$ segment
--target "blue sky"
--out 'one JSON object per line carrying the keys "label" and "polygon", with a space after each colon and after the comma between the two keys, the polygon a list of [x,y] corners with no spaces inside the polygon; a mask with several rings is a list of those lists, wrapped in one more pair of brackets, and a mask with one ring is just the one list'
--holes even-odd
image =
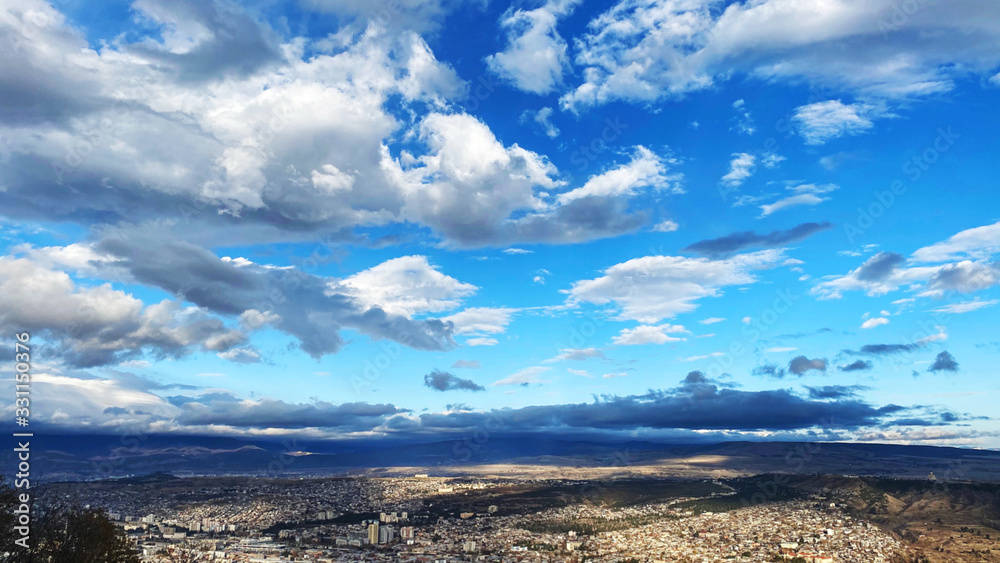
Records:
{"label": "blue sky", "polygon": [[0,37],[11,53],[2,59],[0,131],[0,324],[6,333],[30,331],[36,349],[33,422],[56,431],[120,432],[124,428],[240,436],[391,437],[430,439],[469,432],[500,413],[508,431],[618,440],[825,439],[999,447],[1000,433],[991,407],[1000,392],[995,374],[1000,235],[995,190],[1000,66],[997,5],[981,2],[623,0],[617,3],[303,0],[299,2],[114,2],[95,10],[82,3],[33,1],[4,4]]}

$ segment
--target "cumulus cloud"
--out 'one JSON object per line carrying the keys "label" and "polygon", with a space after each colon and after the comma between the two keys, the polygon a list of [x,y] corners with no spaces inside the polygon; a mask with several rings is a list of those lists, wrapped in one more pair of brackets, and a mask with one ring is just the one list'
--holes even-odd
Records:
{"label": "cumulus cloud", "polygon": [[804,223],[787,230],[781,230],[759,235],[753,231],[737,232],[718,238],[699,241],[684,248],[683,250],[697,253],[708,256],[722,256],[755,247],[777,247],[800,241],[816,233],[833,227],[830,223],[825,222],[821,223]]}
{"label": "cumulus cloud", "polygon": [[[160,288],[215,314],[238,316],[247,314],[264,315],[279,330],[295,337],[303,350],[315,357],[337,352],[343,344],[340,331],[345,328],[353,328],[375,339],[387,338],[416,349],[440,350],[452,347],[452,324],[437,319],[413,320],[399,313],[438,308],[452,291],[467,292],[472,288],[424,266],[424,260],[412,261],[416,274],[412,276],[396,262],[386,269],[372,268],[364,277],[372,284],[384,282],[388,284],[384,289],[371,284],[359,289],[357,284],[309,274],[295,268],[275,268],[244,261],[225,260],[204,249],[183,241],[164,239],[154,229],[109,230],[94,246],[95,252],[108,257],[113,267],[128,273],[128,280]],[[391,314],[371,301],[388,301],[399,312]],[[413,287],[407,291],[406,281],[432,284],[430,288]],[[158,248],[156,253],[147,252],[149,248]]]}
{"label": "cumulus cloud", "polygon": [[892,41],[886,41],[886,21],[895,6],[893,0],[876,0],[860,3],[842,2],[773,0],[717,6],[714,2],[671,0],[656,3],[621,0],[589,23],[588,32],[577,40],[575,62],[584,69],[581,83],[560,99],[564,107],[577,110],[618,100],[649,102],[665,98],[679,98],[739,76],[768,81],[807,82],[816,86],[849,91],[862,99],[893,99],[923,96],[952,89],[954,81],[970,72],[991,77],[1000,62],[996,5],[976,2],[954,10],[952,6],[924,4],[901,26],[889,25]]}
{"label": "cumulus cloud", "polygon": [[391,259],[343,279],[335,284],[337,290],[352,297],[365,308],[378,307],[388,313],[410,317],[417,313],[438,312],[456,308],[461,303],[461,299],[472,294],[477,290],[476,286],[461,282],[442,273],[430,264],[425,256],[405,256]]}
{"label": "cumulus cloud", "polygon": [[843,276],[830,278],[814,286],[810,292],[824,299],[839,299],[845,291],[863,291],[870,296],[881,296],[896,290],[905,285],[922,288],[919,296],[930,297],[940,297],[949,292],[971,293],[1000,284],[1000,266],[994,263],[965,261],[935,266],[920,266],[898,267],[905,260],[896,253],[880,252],[856,269]]}
{"label": "cumulus cloud", "polygon": [[791,360],[788,367],[788,371],[793,374],[801,376],[802,375],[809,371],[821,371],[825,372],[827,367],[827,363],[826,359],[810,359],[805,356],[797,356]]}
{"label": "cumulus cloud", "polygon": [[508,325],[512,320],[518,309],[510,308],[503,308],[472,307],[440,319],[453,325],[455,334],[495,334],[504,333]]}
{"label": "cumulus cloud", "polygon": [[[11,142],[4,185],[11,215],[40,220],[71,221],[87,225],[154,222],[174,226],[174,236],[196,237],[214,244],[300,240],[331,232],[350,239],[355,228],[412,223],[429,229],[452,246],[496,246],[528,241],[577,242],[638,230],[648,218],[648,212],[630,212],[620,196],[580,198],[564,204],[551,199],[564,183],[548,158],[515,145],[505,145],[476,117],[446,109],[465,95],[467,87],[450,66],[438,61],[425,41],[403,24],[416,6],[400,6],[392,21],[400,30],[375,23],[366,28],[347,25],[333,38],[318,40],[294,37],[283,43],[277,34],[230,3],[145,2],[137,9],[162,28],[159,38],[133,42],[123,39],[94,50],[57,10],[39,0],[30,0],[0,24],[0,35],[20,39],[22,28],[33,27],[34,40],[19,42],[19,55],[1,63],[7,93],[0,119],[0,135]],[[353,15],[364,6],[349,8],[317,0],[314,5]],[[388,108],[390,99],[399,101],[404,121]],[[72,143],[91,138],[82,158]],[[36,24],[24,20],[27,12],[38,13]]]}
{"label": "cumulus cloud", "polygon": [[756,157],[748,153],[735,153],[730,163],[730,169],[722,178],[722,183],[727,186],[732,187],[736,187],[742,185],[753,173],[756,163]]}
{"label": "cumulus cloud", "polygon": [[485,387],[478,384],[471,380],[458,377],[450,373],[435,369],[424,376],[424,385],[432,389],[439,391],[466,390],[464,391],[485,391]]}
{"label": "cumulus cloud", "polygon": [[948,371],[954,372],[958,371],[959,366],[953,355],[946,351],[941,351],[936,357],[934,361],[928,370],[929,372]]}
{"label": "cumulus cloud", "polygon": [[532,10],[509,8],[500,19],[500,26],[506,33],[507,44],[504,51],[486,57],[487,67],[500,78],[510,82],[518,89],[535,94],[548,94],[561,84],[563,75],[568,66],[567,45],[556,29],[558,20],[571,12],[581,0],[550,0],[542,6]]}
{"label": "cumulus cloud", "polygon": [[70,366],[85,367],[113,364],[140,358],[145,352],[157,357],[182,357],[195,350],[219,352],[223,358],[238,361],[234,348],[246,344],[247,338],[243,332],[229,327],[206,308],[182,306],[178,301],[165,300],[146,306],[138,299],[107,284],[91,287],[79,286],[64,272],[47,269],[25,258],[1,257],[0,262],[0,327],[10,333],[17,331],[45,334],[53,341],[50,352],[53,356],[60,355]]}
{"label": "cumulus cloud", "polygon": [[562,204],[589,197],[602,197],[632,195],[644,187],[659,190],[669,189],[676,192],[681,190],[676,183],[680,176],[666,174],[669,166],[673,161],[662,158],[643,146],[637,146],[630,162],[592,177],[582,187],[560,194],[557,199]]}
{"label": "cumulus cloud", "polygon": [[685,339],[670,335],[672,334],[689,332],[683,326],[675,325],[665,324],[663,325],[643,325],[630,329],[623,329],[617,336],[613,338],[613,343],[617,345],[663,344],[669,342],[677,342]]}
{"label": "cumulus cloud", "polygon": [[922,262],[941,262],[955,260],[978,260],[986,258],[1000,251],[1000,221],[993,224],[964,230],[941,242],[919,249],[912,254],[915,261]]}
{"label": "cumulus cloud", "polygon": [[668,219],[660,222],[655,225],[652,230],[655,232],[673,232],[679,230],[679,225],[677,222]]}
{"label": "cumulus cloud", "polygon": [[638,321],[645,324],[654,324],[663,319],[694,310],[699,299],[717,296],[724,286],[751,284],[756,281],[753,270],[777,266],[784,257],[782,250],[764,250],[719,260],[666,256],[649,256],[633,259],[606,269],[601,277],[575,282],[569,292],[571,303],[591,303],[597,305],[614,305],[618,310],[618,319]]}

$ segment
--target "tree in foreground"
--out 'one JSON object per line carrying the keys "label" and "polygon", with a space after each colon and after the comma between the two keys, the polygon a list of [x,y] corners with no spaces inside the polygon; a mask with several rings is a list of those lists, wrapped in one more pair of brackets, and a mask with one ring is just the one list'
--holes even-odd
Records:
{"label": "tree in foreground", "polygon": [[10,487],[0,481],[0,563],[141,563],[136,550],[121,528],[112,523],[101,510],[52,509],[33,522],[29,549],[25,549],[14,544],[13,525],[16,496]]}

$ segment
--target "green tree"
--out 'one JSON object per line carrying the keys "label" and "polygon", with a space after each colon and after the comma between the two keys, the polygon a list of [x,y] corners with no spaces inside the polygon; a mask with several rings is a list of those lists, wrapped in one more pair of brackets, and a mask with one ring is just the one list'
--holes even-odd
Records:
{"label": "green tree", "polygon": [[18,504],[16,492],[0,479],[0,563],[141,563],[137,551],[121,529],[112,523],[102,511],[52,508],[42,514],[34,507],[29,550],[13,544],[17,534],[13,531],[15,519],[14,511]]}

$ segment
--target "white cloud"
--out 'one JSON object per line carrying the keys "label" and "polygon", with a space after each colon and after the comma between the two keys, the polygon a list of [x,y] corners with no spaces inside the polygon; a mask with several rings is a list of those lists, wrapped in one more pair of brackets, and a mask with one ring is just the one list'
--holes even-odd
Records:
{"label": "white cloud", "polygon": [[838,189],[838,186],[830,184],[823,185],[809,184],[803,184],[786,188],[794,194],[770,204],[764,204],[759,206],[761,210],[761,218],[766,217],[778,211],[792,207],[805,205],[814,206],[829,200],[829,198],[822,195]]}
{"label": "white cloud", "polygon": [[605,270],[600,278],[575,282],[569,291],[571,304],[584,302],[599,305],[614,304],[618,309],[618,318],[651,324],[695,309],[697,299],[718,296],[723,286],[751,284],[756,280],[751,271],[776,266],[784,257],[782,249],[770,249],[765,251],[743,254],[721,260],[667,256],[646,256],[615,265]]}
{"label": "white cloud", "polygon": [[664,98],[675,98],[716,85],[720,81],[750,77],[766,81],[804,82],[823,88],[848,91],[865,98],[908,98],[951,90],[954,80],[971,72],[991,76],[1000,62],[1000,7],[989,3],[949,4],[924,2],[900,27],[890,22],[897,0],[872,0],[864,2],[817,0],[765,0],[724,5],[707,0],[664,0],[656,2],[621,0],[590,22],[588,33],[578,39],[575,62],[583,68],[581,84],[560,99],[564,107],[575,110],[616,100],[648,102]]}
{"label": "white cloud", "polygon": [[688,332],[683,326],[677,325],[664,324],[656,326],[652,325],[643,325],[630,329],[623,329],[613,340],[614,345],[629,345],[662,344],[669,342],[677,342],[685,339],[672,336],[670,334],[684,333]]}
{"label": "white cloud", "polygon": [[627,377],[628,374],[623,372],[616,372],[612,373],[607,373],[602,375],[602,378],[606,379],[610,379],[623,377]]}
{"label": "white cloud", "polygon": [[44,333],[54,342],[53,347],[69,364],[86,367],[117,363],[138,358],[145,351],[167,356],[180,357],[194,350],[225,352],[245,343],[247,337],[242,332],[229,328],[219,319],[199,307],[184,307],[180,303],[168,300],[146,306],[138,299],[107,284],[91,287],[79,286],[64,272],[48,269],[25,258],[2,257],[0,261],[0,329],[10,333],[25,331]]}
{"label": "white cloud", "polygon": [[542,363],[552,363],[564,361],[582,361],[590,359],[604,359],[605,357],[602,351],[596,348],[569,349],[562,349],[558,356],[546,360]]}
{"label": "white cloud", "polygon": [[518,248],[508,248],[501,251],[505,254],[511,255],[532,254],[534,251]]}
{"label": "white cloud", "polygon": [[822,144],[829,140],[845,135],[856,135],[867,131],[874,126],[872,119],[888,116],[885,109],[870,104],[858,103],[845,105],[839,100],[819,102],[796,108],[793,118],[807,144],[814,145]]}
{"label": "white cloud", "polygon": [[519,119],[520,123],[525,123],[529,121],[534,122],[546,136],[553,139],[557,137],[560,133],[559,129],[550,121],[554,110],[550,107],[544,107],[536,112],[529,110],[524,111]]}
{"label": "white cloud", "polygon": [[725,321],[725,318],[715,317],[710,317],[699,321],[700,324],[709,325]]}
{"label": "white cloud", "polygon": [[793,347],[773,347],[765,350],[765,352],[772,353],[785,353],[795,351],[799,348]]}
{"label": "white cloud", "polygon": [[746,105],[744,99],[739,99],[731,105],[737,112],[736,124],[735,128],[738,133],[750,135],[755,134],[756,128],[750,111],[746,109]]}
{"label": "white cloud", "polygon": [[870,329],[874,328],[878,326],[889,324],[889,319],[884,317],[875,317],[864,321],[861,326],[862,329]]}
{"label": "white cloud", "polygon": [[765,153],[761,160],[761,164],[766,168],[770,169],[776,167],[780,163],[786,160],[786,157],[773,153]]}
{"label": "white cloud", "polygon": [[507,45],[504,51],[488,56],[486,62],[489,69],[498,76],[508,81],[521,90],[537,94],[547,94],[562,83],[563,74],[569,64],[566,42],[556,30],[558,19],[571,13],[580,0],[550,0],[542,6],[533,10],[511,9],[504,13],[499,24],[507,33]]}
{"label": "white cloud", "polygon": [[677,192],[680,188],[675,182],[680,176],[667,174],[669,164],[674,164],[671,160],[662,158],[643,146],[637,146],[630,162],[592,177],[583,186],[561,194],[557,197],[558,203],[565,204],[581,198],[596,196],[610,196],[633,195],[640,189],[650,187],[659,190],[667,189],[673,186],[673,191]]}
{"label": "white cloud", "polygon": [[590,378],[594,377],[590,373],[585,370],[581,370],[569,368],[567,368],[567,372],[573,375]]}
{"label": "white cloud", "polygon": [[548,380],[543,380],[540,376],[551,369],[550,367],[536,366],[523,369],[495,382],[490,386],[521,385],[548,383]]}
{"label": "white cloud", "polygon": [[679,230],[679,225],[674,221],[669,219],[660,222],[654,226],[652,230],[655,232],[673,232]]}
{"label": "white cloud", "polygon": [[730,170],[722,177],[722,181],[726,186],[734,187],[742,185],[746,179],[750,177],[753,173],[756,161],[756,157],[748,153],[735,153],[730,163]]}
{"label": "white cloud", "polygon": [[1000,302],[1000,300],[994,299],[981,301],[977,298],[973,300],[956,303],[954,303],[933,309],[934,312],[938,312],[950,314],[959,314],[966,313],[993,306]]}
{"label": "white cloud", "polygon": [[920,262],[941,262],[966,258],[977,259],[984,259],[1000,251],[1000,221],[993,224],[969,229],[959,232],[945,241],[921,248],[913,253],[913,260]]}
{"label": "white cloud", "polygon": [[445,311],[459,306],[463,298],[475,293],[477,287],[457,280],[442,273],[432,266],[424,256],[405,256],[389,260],[337,282],[331,282],[331,288],[351,296],[365,307],[379,307],[387,312],[408,317],[420,313]]}
{"label": "white cloud", "polygon": [[708,359],[714,357],[721,357],[725,354],[721,352],[713,352],[705,355],[700,355],[692,356],[684,358],[680,358],[679,361],[686,362],[700,361]]}
{"label": "white cloud", "polygon": [[[871,257],[859,267],[842,276],[829,277],[811,289],[811,293],[822,299],[840,299],[845,291],[863,291],[870,296],[881,296],[907,285],[911,291],[919,291],[918,297],[940,297],[948,292],[971,293],[1000,284],[1000,266],[986,259],[978,261],[966,260],[932,266],[910,266],[899,253],[881,252]],[[960,256],[969,253],[981,256],[990,250],[976,236],[973,242],[963,238],[956,243],[948,242],[918,250],[923,257],[936,259]],[[909,301],[900,300],[895,304],[904,304]]]}
{"label": "white cloud", "polygon": [[466,345],[471,346],[494,346],[498,344],[498,340],[494,338],[478,337],[476,338],[471,338],[465,341]]}
{"label": "white cloud", "polygon": [[218,352],[217,356],[222,359],[236,363],[245,364],[257,363],[261,361],[261,355],[257,350],[249,347],[242,347],[240,348],[235,348],[222,352]]}
{"label": "white cloud", "polygon": [[496,334],[506,332],[507,325],[511,322],[513,315],[519,310],[512,308],[498,308],[477,307],[467,309],[440,319],[454,323],[454,330],[456,334]]}

